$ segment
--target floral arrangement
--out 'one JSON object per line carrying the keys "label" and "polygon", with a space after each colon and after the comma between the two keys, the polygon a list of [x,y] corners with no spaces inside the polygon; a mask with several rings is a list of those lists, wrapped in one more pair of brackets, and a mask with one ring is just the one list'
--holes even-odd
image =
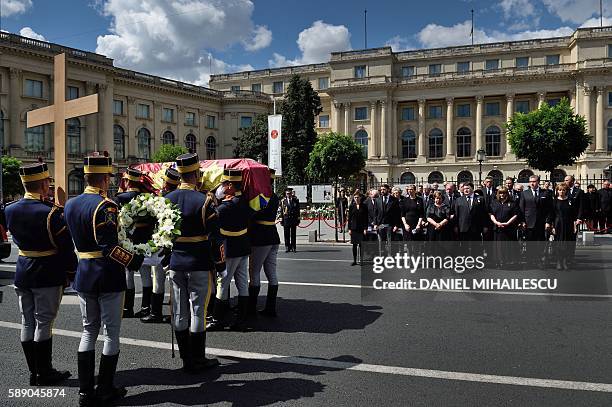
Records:
{"label": "floral arrangement", "polygon": [[334,219],[335,213],[335,208],[332,204],[313,208],[309,206],[307,208],[300,211],[301,219],[307,220],[308,219],[313,219],[317,218],[326,219]]}
{"label": "floral arrangement", "polygon": [[[121,208],[119,215],[119,230],[118,234],[119,244],[127,250],[136,253],[149,257],[154,253],[162,249],[171,249],[175,238],[180,235],[181,213],[179,209],[167,199],[148,193],[144,193],[137,196]],[[155,220],[155,226],[151,238],[148,242],[136,244],[130,238],[134,232],[136,224],[140,222],[150,222]]]}

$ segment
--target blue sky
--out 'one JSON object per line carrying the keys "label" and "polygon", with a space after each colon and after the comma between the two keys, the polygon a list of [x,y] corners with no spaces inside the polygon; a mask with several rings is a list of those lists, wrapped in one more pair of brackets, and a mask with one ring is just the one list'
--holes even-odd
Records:
{"label": "blue sky", "polygon": [[[2,14],[1,29],[81,49],[102,53],[114,59],[114,65],[206,85],[211,72],[216,73],[327,61],[330,51],[364,48],[363,10],[368,9],[368,47],[390,45],[397,51],[409,49],[439,47],[469,43],[470,9],[475,9],[475,42],[488,42],[567,35],[579,26],[599,25],[599,0],[440,0],[436,1],[356,0],[351,1],[243,0],[0,0]],[[604,25],[612,25],[612,1],[604,0]]]}

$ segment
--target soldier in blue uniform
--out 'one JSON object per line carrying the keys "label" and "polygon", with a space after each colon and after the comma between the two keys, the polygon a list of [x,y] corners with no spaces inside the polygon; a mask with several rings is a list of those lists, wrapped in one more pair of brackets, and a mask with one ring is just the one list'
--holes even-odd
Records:
{"label": "soldier in blue uniform", "polygon": [[[123,316],[125,318],[141,318],[149,315],[153,285],[150,266],[142,266],[140,272],[142,287],[142,292],[141,309],[135,314],[133,310],[135,295],[134,270],[126,270],[126,281],[127,287],[125,297]],[[120,208],[129,202],[140,194],[144,192],[142,184],[142,172],[134,168],[128,168],[125,175],[127,182],[127,191],[115,195],[115,200],[118,204]],[[153,232],[153,225],[145,222],[139,222],[135,224],[135,230],[132,239],[137,244],[146,242],[150,239]]]}
{"label": "soldier in blue uniform", "polygon": [[[276,226],[276,220],[279,203],[279,198],[273,191],[271,197],[266,207],[262,210],[254,214],[249,227],[249,233],[251,248],[251,253],[249,259],[249,298],[248,315],[254,316],[257,315],[257,301],[260,289],[261,281],[260,277],[262,266],[268,282],[268,286],[265,309],[260,312],[264,315],[276,317],[276,301],[278,290],[278,280],[276,270],[278,248],[280,243],[280,240]],[[270,175],[273,183],[275,175],[275,170],[270,168]]]}
{"label": "soldier in blue uniform", "polygon": [[[153,283],[151,299],[151,311],[149,315],[141,318],[142,323],[167,323],[171,319],[163,316],[163,304],[165,289],[165,278],[166,276],[164,268],[162,265],[151,266],[151,268]],[[180,183],[180,174],[174,168],[168,168],[163,175],[164,183],[161,191],[160,192],[161,196],[165,196],[176,189]]]}
{"label": "soldier in blue uniform", "polygon": [[226,267],[226,273],[217,285],[217,290],[213,320],[209,325],[210,330],[222,330],[226,325],[224,321],[224,315],[229,306],[229,287],[233,277],[239,292],[238,303],[238,316],[230,328],[234,330],[245,330],[248,304],[248,257],[250,253],[250,244],[248,232],[248,224],[252,211],[246,199],[241,193],[242,177],[242,170],[236,169],[225,169],[222,178],[222,184],[217,188],[216,196],[220,201],[217,209],[220,235],[223,240],[223,249]]}
{"label": "soldier in blue uniform", "polygon": [[192,373],[219,365],[217,359],[208,359],[205,354],[206,340],[206,328],[205,317],[212,287],[209,271],[211,266],[211,251],[209,235],[216,226],[214,205],[211,199],[196,190],[199,177],[199,162],[197,154],[190,153],[177,156],[176,165],[182,181],[177,190],[165,195],[168,200],[177,205],[182,214],[181,235],[175,240],[170,257],[169,266],[173,292],[172,303],[173,323],[184,371]]}
{"label": "soldier in blue uniform", "polygon": [[72,242],[64,221],[63,208],[45,200],[49,189],[50,176],[46,164],[41,162],[20,167],[20,175],[26,192],[23,198],[7,206],[5,212],[8,227],[19,250],[14,283],[22,316],[21,342],[30,374],[30,385],[53,385],[71,377],[68,371],[57,371],[52,366],[52,327],[59,308],[68,271],[74,271],[76,267],[76,259]]}
{"label": "soldier in blue uniform", "polygon": [[[118,205],[106,196],[112,173],[112,160],[106,156],[89,156],[84,158],[84,170],[87,186],[84,193],[68,201],[65,210],[65,219],[77,250],[79,259],[74,286],[78,294],[83,322],[83,332],[78,350],[79,402],[80,406],[104,405],[127,394],[125,388],[115,388],[113,382],[119,355],[119,338],[126,284],[125,269],[139,270],[144,256],[131,253],[118,245]],[[95,345],[102,324],[106,332],[99,371],[97,388],[94,393]]]}

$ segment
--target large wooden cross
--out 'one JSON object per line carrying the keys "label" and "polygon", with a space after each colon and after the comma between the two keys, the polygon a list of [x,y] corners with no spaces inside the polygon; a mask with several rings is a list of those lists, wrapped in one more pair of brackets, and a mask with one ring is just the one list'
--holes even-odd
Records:
{"label": "large wooden cross", "polygon": [[54,56],[54,91],[53,96],[54,104],[40,109],[29,111],[27,114],[27,128],[53,123],[54,125],[54,158],[55,196],[56,202],[63,204],[65,200],[67,183],[66,164],[67,159],[66,150],[66,120],[72,118],[94,113],[98,112],[98,94],[94,94],[80,98],[66,101],[66,55],[64,53]]}

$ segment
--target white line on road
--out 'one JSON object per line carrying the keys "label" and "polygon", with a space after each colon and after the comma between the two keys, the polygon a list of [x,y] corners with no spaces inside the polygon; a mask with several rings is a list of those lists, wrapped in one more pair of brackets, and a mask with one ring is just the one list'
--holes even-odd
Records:
{"label": "white line on road", "polygon": [[293,258],[281,257],[277,257],[277,260],[299,261],[303,261],[322,262],[338,262],[347,263],[347,266],[349,261],[350,260],[342,259],[323,259],[303,258]]}
{"label": "white line on road", "polygon": [[[494,375],[449,371],[358,363],[345,362],[314,358],[258,353],[215,348],[207,348],[208,353],[221,357],[230,357],[242,359],[259,360],[278,363],[320,367],[332,370],[345,370],[413,377],[421,377],[435,379],[476,382],[483,383],[572,390],[612,393],[612,384],[523,377]],[[120,344],[162,349],[171,349],[171,343],[120,337]],[[77,338],[81,337],[81,332],[58,329],[52,329],[55,335]],[[21,324],[5,321],[0,321],[0,327],[15,329],[21,329]],[[99,337],[97,341],[103,341],[103,337]]]}

